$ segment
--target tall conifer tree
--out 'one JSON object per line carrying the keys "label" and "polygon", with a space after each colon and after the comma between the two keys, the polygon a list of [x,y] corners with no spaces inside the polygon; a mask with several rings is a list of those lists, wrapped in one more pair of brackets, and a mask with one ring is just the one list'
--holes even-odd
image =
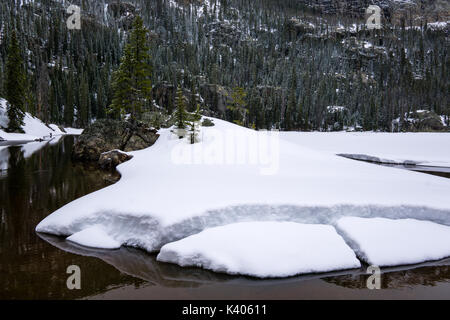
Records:
{"label": "tall conifer tree", "polygon": [[185,129],[186,127],[186,121],[187,115],[186,111],[185,102],[182,90],[179,86],[177,90],[176,101],[176,109],[175,114],[176,124],[177,128],[181,129]]}
{"label": "tall conifer tree", "polygon": [[133,28],[126,46],[124,52],[119,69],[114,73],[112,86],[114,94],[113,100],[109,112],[123,117],[125,113],[129,113],[132,120],[139,119],[145,106],[151,98],[151,71],[149,49],[147,45],[147,35],[148,31],[143,24],[143,21],[138,15],[133,22]]}
{"label": "tall conifer tree", "polygon": [[6,68],[6,73],[5,94],[8,102],[7,109],[7,113],[9,120],[7,131],[11,132],[23,132],[22,126],[23,126],[25,98],[26,94],[25,89],[25,72],[23,66],[23,59],[20,52],[20,48],[17,39],[16,33],[14,30],[11,35],[10,46],[9,44]]}

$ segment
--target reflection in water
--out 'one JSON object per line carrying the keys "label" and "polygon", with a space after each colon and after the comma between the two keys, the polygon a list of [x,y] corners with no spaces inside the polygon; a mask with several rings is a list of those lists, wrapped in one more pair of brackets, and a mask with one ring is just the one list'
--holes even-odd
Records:
{"label": "reflection in water", "polygon": [[0,146],[0,178],[2,174],[3,176],[3,171],[6,171],[8,167],[9,157],[9,151],[8,147],[4,147]]}
{"label": "reflection in water", "polygon": [[[132,248],[122,247],[118,250],[102,250],[83,247],[67,241],[61,237],[39,234],[43,239],[62,250],[79,255],[99,258],[124,273],[146,281],[153,285],[168,287],[191,287],[195,288],[207,285],[231,282],[238,286],[263,285],[274,285],[278,286],[284,283],[304,281],[318,279],[347,288],[358,289],[367,289],[366,282],[369,276],[366,272],[367,266],[357,269],[317,274],[310,274],[284,279],[271,279],[265,280],[242,276],[234,276],[213,272],[198,268],[183,268],[173,264],[157,262],[155,254],[149,254],[144,251]],[[427,262],[419,265],[382,268],[382,288],[394,288],[409,287],[417,285],[434,286],[437,282],[450,281],[450,258],[439,261]]]}
{"label": "reflection in water", "polygon": [[[425,286],[434,286],[441,282],[450,282],[450,258],[439,261],[423,263],[418,265],[387,268],[382,268],[381,285],[381,289],[396,289],[404,287]],[[363,272],[331,277],[324,277],[323,280],[346,288],[361,289],[366,288],[366,282],[369,276]]]}
{"label": "reflection in water", "polygon": [[[307,275],[285,279],[260,280],[255,278],[230,276],[196,268],[182,268],[175,265],[157,262],[154,255],[132,248],[121,248],[117,250],[98,250],[81,247],[57,237],[46,235],[37,235],[34,230],[36,225],[50,213],[69,202],[84,195],[104,187],[117,177],[79,164],[72,164],[70,157],[74,137],[64,137],[60,143],[46,144],[38,150],[35,144],[27,147],[17,146],[0,149],[0,163],[7,163],[8,169],[0,175],[0,299],[57,299],[90,298],[180,298],[184,299],[205,298],[257,299],[346,298],[375,297],[372,290],[367,290],[365,268],[322,274]],[[406,297],[402,287],[413,287],[415,297],[431,294],[422,290],[421,285],[436,289],[430,293],[440,298],[450,298],[450,259],[438,262],[383,270],[382,283],[383,288],[395,288],[398,297]],[[82,275],[82,290],[68,290],[66,286],[67,275],[66,270],[69,265],[79,265]],[[381,290],[386,299],[386,290]]]}
{"label": "reflection in water", "polygon": [[199,287],[204,284],[227,281],[235,278],[224,274],[215,273],[205,270],[197,268],[182,268],[176,265],[157,262],[155,254],[150,254],[144,251],[133,248],[123,247],[117,250],[103,250],[83,247],[67,241],[62,238],[44,234],[39,234],[40,237],[61,250],[79,255],[98,258],[113,266],[121,272],[146,281],[150,284],[171,287]]}
{"label": "reflection in water", "polygon": [[[34,231],[36,225],[50,213],[67,203],[86,194],[107,186],[109,183],[104,180],[101,173],[78,164],[72,164],[70,157],[74,137],[65,137],[60,144],[52,146],[45,144],[39,150],[34,143],[29,147],[14,146],[1,149],[2,162],[7,161],[8,170],[0,174],[0,275],[0,299],[25,299],[70,298],[82,297],[87,293],[66,290],[66,267],[74,263],[93,272],[85,275],[92,285],[90,290],[99,292],[111,285],[122,283],[135,283],[136,279],[124,276],[114,269],[95,259],[88,259],[63,252],[41,240]],[[95,276],[94,270],[105,275],[100,278]],[[27,160],[24,156],[30,156]]]}

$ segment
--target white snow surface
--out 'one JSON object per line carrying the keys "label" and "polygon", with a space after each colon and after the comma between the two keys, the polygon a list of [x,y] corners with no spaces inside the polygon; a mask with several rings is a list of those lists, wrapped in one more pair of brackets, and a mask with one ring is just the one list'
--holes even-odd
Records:
{"label": "white snow surface", "polygon": [[337,221],[337,227],[343,234],[360,258],[370,264],[381,266],[390,266],[412,264],[426,261],[437,260],[450,256],[450,227],[438,224],[428,221],[421,221],[413,219],[401,219],[397,220],[382,218],[371,218],[343,217]]}
{"label": "white snow surface", "polygon": [[7,128],[9,120],[7,116],[7,110],[6,106],[7,100],[0,98],[0,142],[1,140],[14,141],[33,141],[38,139],[51,140],[50,133],[53,137],[66,134],[77,135],[81,134],[83,130],[70,128],[65,129],[66,133],[63,132],[58,126],[53,124],[47,125],[37,118],[28,113],[25,113],[23,129],[25,133],[8,133],[1,129],[2,127]]}
{"label": "white snow surface", "polygon": [[369,132],[282,132],[280,134],[283,139],[299,145],[332,154],[345,154],[356,159],[374,161],[395,164],[416,164],[428,166],[445,167],[450,167],[450,133],[391,133]]}
{"label": "white snow surface", "polygon": [[[203,127],[199,135],[202,141],[190,146],[185,139],[180,140],[168,129],[159,130],[160,137],[152,147],[131,153],[134,158],[117,167],[123,178],[115,184],[69,203],[40,222],[35,229],[39,232],[68,236],[95,225],[100,225],[108,236],[121,244],[156,251],[166,244],[200,232],[205,229],[240,222],[265,221],[288,221],[302,223],[332,224],[344,216],[403,218],[414,218],[450,225],[450,180],[421,173],[370,164],[343,158],[321,149],[320,142],[315,150],[302,144],[302,134],[298,134],[296,143],[287,142],[283,137],[270,144],[271,156],[259,165],[250,161],[250,145],[268,133],[251,130],[214,118],[215,127]],[[420,136],[406,135],[408,144],[414,147],[416,137],[420,140]],[[443,149],[441,136],[436,136],[435,148]],[[191,150],[197,162],[188,163],[187,159]],[[249,151],[242,156],[248,160],[238,159],[239,150]],[[349,136],[349,143],[353,143],[353,136],[343,133],[341,137]]]}
{"label": "white snow surface", "polygon": [[83,129],[71,128],[64,128],[66,132],[66,134],[73,135],[81,135],[83,133]]}
{"label": "white snow surface", "polygon": [[325,272],[343,269],[359,268],[361,264],[354,253],[332,226],[313,224],[302,224],[290,222],[242,222],[208,229],[178,241],[164,245],[157,257],[158,261],[170,262],[183,266],[194,266],[230,274],[239,274],[263,278],[272,277],[287,277],[299,274]]}
{"label": "white snow surface", "polygon": [[101,226],[95,225],[85,229],[68,237],[67,240],[84,246],[97,248],[110,249],[115,249],[120,248],[121,244],[110,237],[106,233]]}

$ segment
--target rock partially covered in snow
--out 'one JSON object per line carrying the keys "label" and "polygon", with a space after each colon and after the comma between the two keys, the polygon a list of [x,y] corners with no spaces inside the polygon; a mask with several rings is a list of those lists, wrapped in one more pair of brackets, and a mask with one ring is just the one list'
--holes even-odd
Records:
{"label": "rock partially covered in snow", "polygon": [[240,274],[264,278],[269,277],[285,277],[305,273],[325,272],[342,269],[359,268],[360,264],[354,253],[337,233],[333,227],[325,225],[303,224],[288,222],[242,222],[204,230],[200,233],[163,246],[157,258],[158,261],[170,262],[183,266],[195,266],[231,274]]}
{"label": "rock partially covered in snow", "polygon": [[154,129],[149,129],[142,123],[133,123],[126,121],[121,121],[105,119],[97,121],[83,132],[74,146],[72,157],[77,160],[88,161],[98,161],[101,154],[108,151],[115,150],[131,151],[143,149],[153,145],[159,136]]}
{"label": "rock partially covered in snow", "polygon": [[371,218],[343,217],[337,221],[337,226],[343,233],[352,246],[357,252],[358,256],[370,264],[381,266],[390,266],[410,264],[433,260],[438,260],[450,256],[450,227],[427,221],[421,221],[413,219],[401,219],[397,220],[382,218]]}
{"label": "rock partially covered in snow", "polygon": [[106,170],[110,170],[115,169],[118,165],[131,159],[133,156],[123,152],[119,150],[111,150],[113,151],[106,152],[101,154],[98,163],[101,168]]}

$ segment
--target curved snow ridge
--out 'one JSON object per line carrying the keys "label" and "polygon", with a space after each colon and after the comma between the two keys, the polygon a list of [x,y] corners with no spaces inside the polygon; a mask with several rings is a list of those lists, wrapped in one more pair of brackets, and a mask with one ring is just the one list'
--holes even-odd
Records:
{"label": "curved snow ridge", "polygon": [[[103,211],[91,216],[77,218],[68,223],[63,223],[57,220],[50,221],[45,218],[36,228],[37,232],[50,234],[67,237],[74,242],[87,247],[92,247],[106,249],[111,248],[110,243],[115,242],[119,244],[117,247],[123,245],[142,249],[151,252],[155,251],[155,244],[162,243],[162,228],[160,222],[151,216],[147,215],[142,215],[119,213],[112,211]],[[100,242],[95,238],[84,237],[87,229],[89,234],[93,225],[97,230],[101,230],[101,235],[107,240]]]}
{"label": "curved snow ridge", "polygon": [[[349,216],[369,218],[374,217],[381,217],[394,219],[413,218],[419,220],[427,220],[450,226],[450,211],[425,207],[405,206],[378,206],[374,205],[360,206],[356,205],[320,206],[272,205],[241,205],[215,209],[191,217],[178,222],[166,225],[150,214],[120,213],[113,211],[102,211],[91,215],[70,220],[60,219],[53,215],[41,222],[36,228],[36,232],[48,233],[63,236],[70,236],[93,226],[100,226],[107,236],[122,245],[139,248],[151,252],[158,252],[165,244],[182,239],[212,227],[217,227],[229,224],[241,222],[278,221],[314,224],[323,224],[334,225],[340,217]],[[84,244],[88,246],[96,246],[91,244]]]}

